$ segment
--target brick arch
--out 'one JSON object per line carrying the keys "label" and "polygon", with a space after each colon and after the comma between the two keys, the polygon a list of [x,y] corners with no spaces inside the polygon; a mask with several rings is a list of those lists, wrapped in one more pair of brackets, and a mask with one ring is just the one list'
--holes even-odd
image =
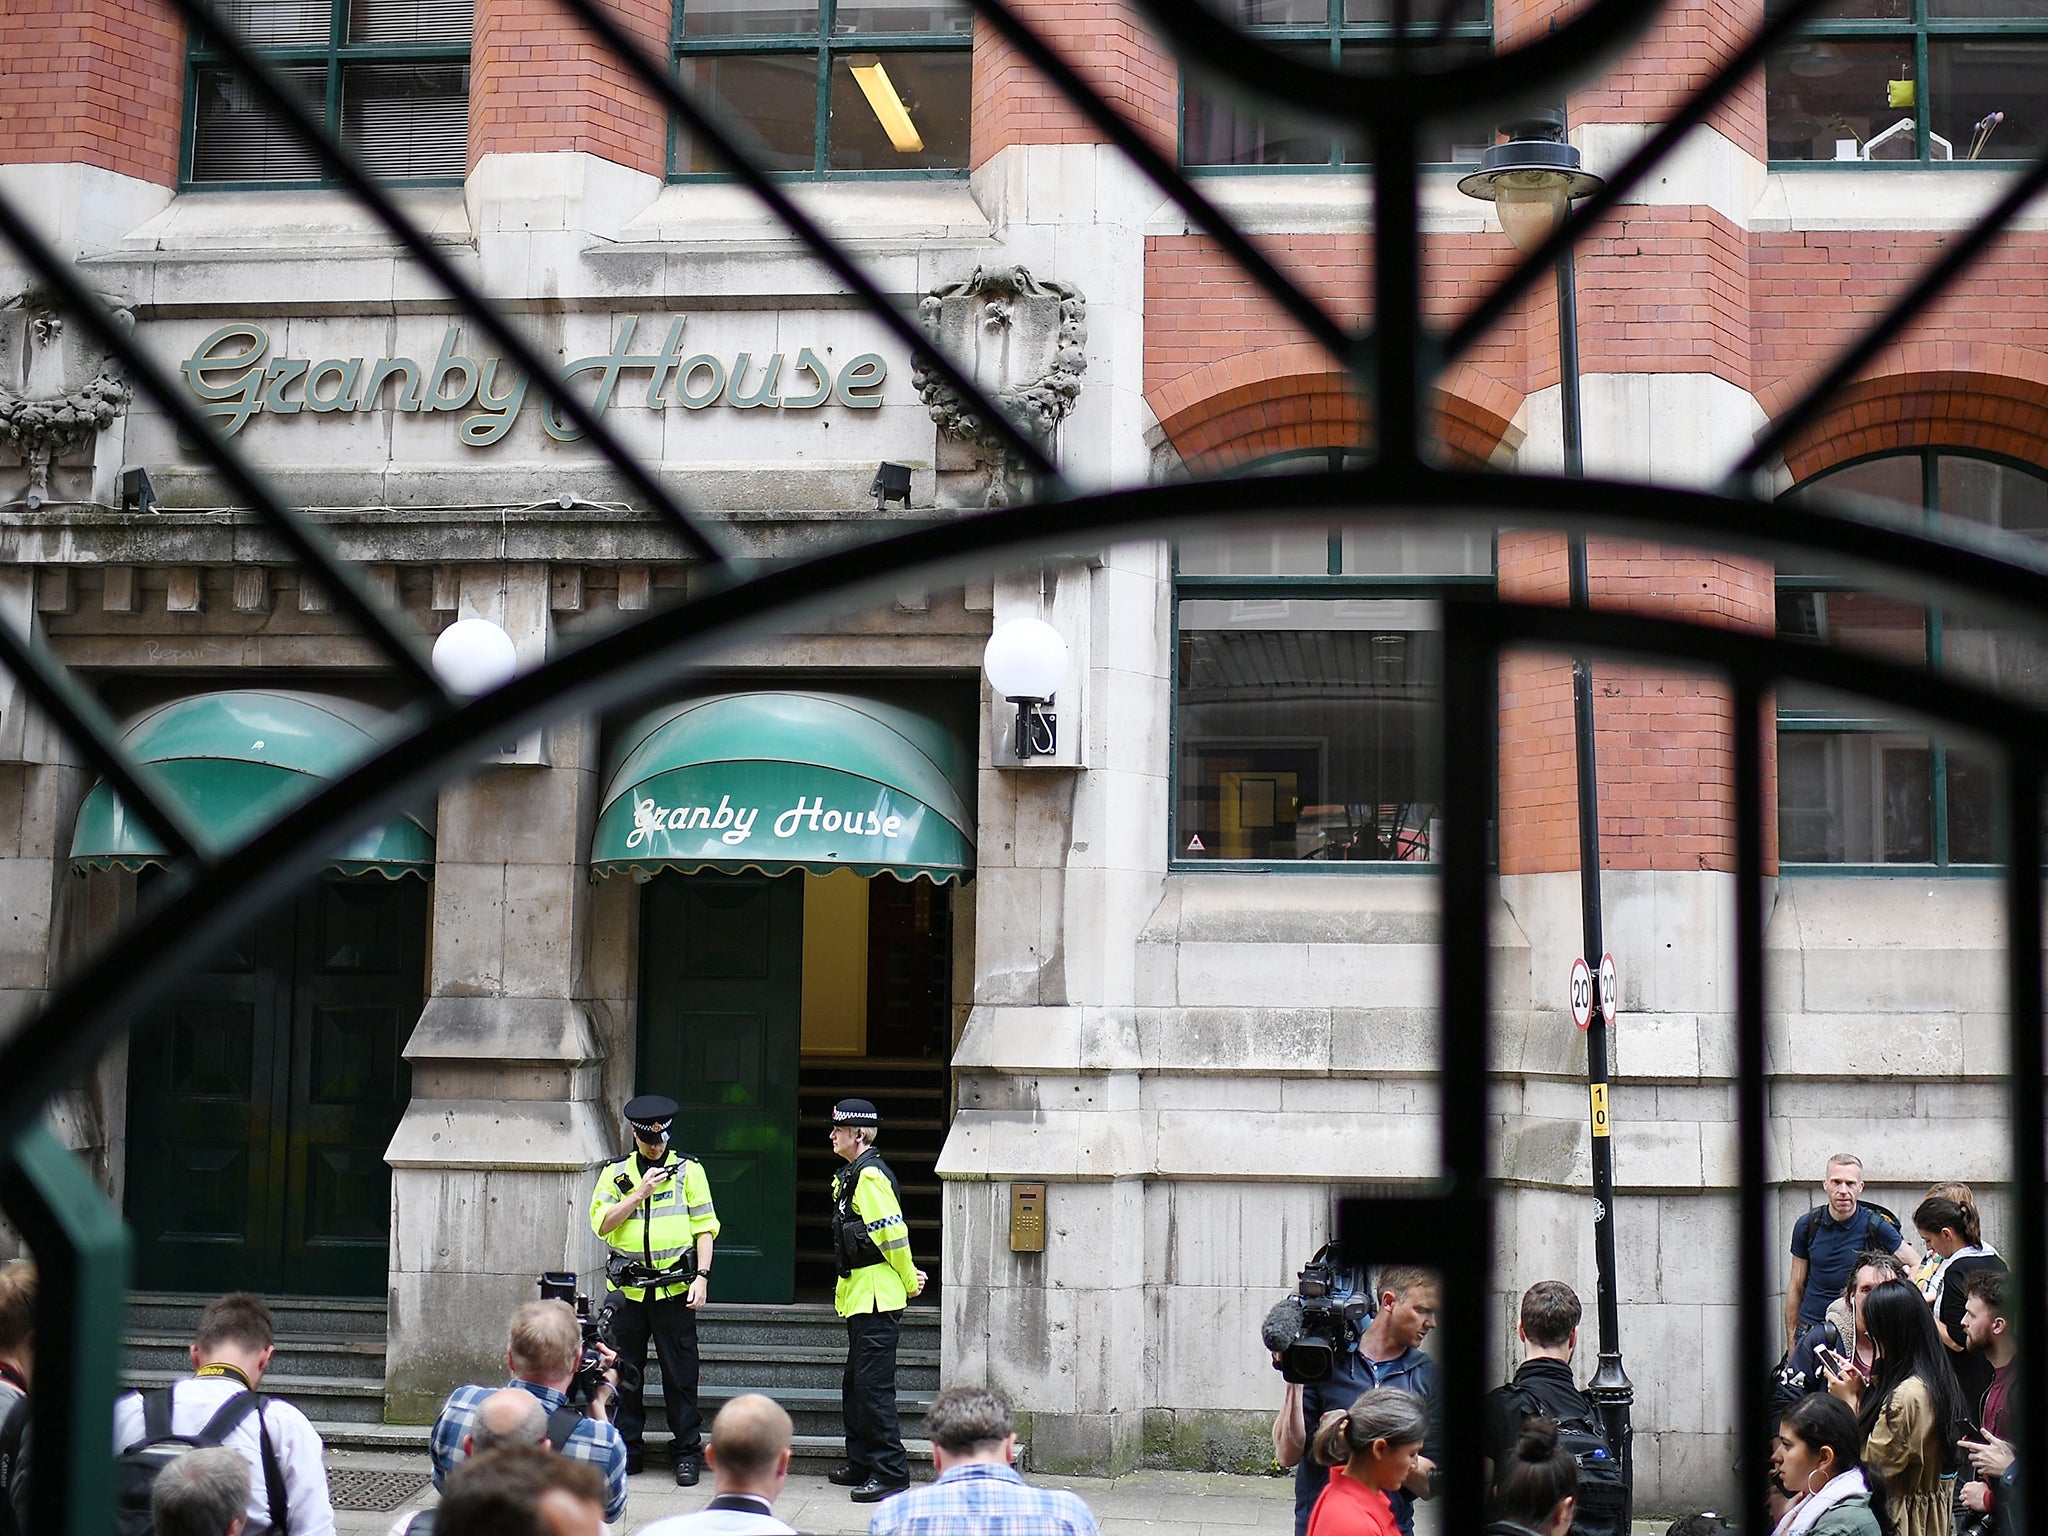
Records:
{"label": "brick arch", "polygon": [[[2008,344],[1910,343],[1892,353],[1884,371],[1858,380],[1843,390],[1817,422],[1789,445],[1785,461],[1794,481],[1802,481],[1842,463],[1868,455],[1916,447],[1973,449],[2048,468],[2048,354]],[[1777,383],[1758,397],[1768,419],[1792,405],[1819,374],[1818,365]]]}
{"label": "brick arch", "polygon": [[[1317,346],[1295,345],[1239,354],[1207,364],[1153,391],[1149,397],[1163,433],[1190,471],[1219,473],[1268,456],[1292,451],[1367,445],[1370,437],[1370,408],[1351,378]],[[1451,464],[1469,468],[1488,463],[1500,449],[1519,447],[1523,434],[1513,421],[1524,400],[1522,393],[1471,367],[1460,364],[1430,392],[1430,434]]]}

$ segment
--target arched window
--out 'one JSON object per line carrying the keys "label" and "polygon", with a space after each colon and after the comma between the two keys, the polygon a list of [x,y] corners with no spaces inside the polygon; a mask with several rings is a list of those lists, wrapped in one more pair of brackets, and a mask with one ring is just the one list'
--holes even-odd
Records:
{"label": "arched window", "polygon": [[[1871,712],[1868,702],[1790,686],[1778,695],[1779,859],[1786,866],[1989,866],[1997,844],[2001,771],[1996,759]],[[2023,632],[1969,613],[1857,588],[1855,581],[1826,571],[1781,568],[1776,579],[1779,633],[1910,661],[2021,697],[2048,702],[2048,630]],[[1931,527],[1954,518],[2048,545],[2048,476],[2011,462],[1938,450],[1916,450],[1861,460],[1835,468],[1797,486],[1786,499],[1853,497],[1921,513]]]}

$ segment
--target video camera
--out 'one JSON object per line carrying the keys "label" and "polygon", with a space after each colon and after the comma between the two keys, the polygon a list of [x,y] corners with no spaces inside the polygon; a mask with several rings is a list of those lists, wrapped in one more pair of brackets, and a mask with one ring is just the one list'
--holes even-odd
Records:
{"label": "video camera", "polygon": [[[569,1395],[571,1402],[587,1405],[610,1367],[603,1351],[618,1352],[614,1333],[615,1305],[609,1303],[593,1315],[589,1295],[576,1291],[577,1277],[573,1272],[544,1272],[536,1279],[542,1300],[559,1300],[573,1306],[581,1332],[581,1350]],[[623,1390],[627,1387],[627,1375],[639,1375],[640,1364],[620,1358],[615,1360]]]}
{"label": "video camera", "polygon": [[1271,1308],[1261,1329],[1262,1341],[1275,1358],[1275,1366],[1290,1383],[1316,1383],[1330,1379],[1340,1357],[1352,1349],[1377,1310],[1364,1267],[1348,1262],[1331,1243],[1319,1249],[1298,1275],[1296,1291]]}

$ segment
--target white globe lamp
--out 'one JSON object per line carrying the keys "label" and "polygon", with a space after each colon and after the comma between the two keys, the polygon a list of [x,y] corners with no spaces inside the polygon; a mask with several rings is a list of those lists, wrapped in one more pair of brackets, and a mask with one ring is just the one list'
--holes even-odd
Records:
{"label": "white globe lamp", "polygon": [[1070,662],[1067,644],[1054,627],[1034,617],[1008,621],[994,631],[984,651],[984,672],[995,691],[1006,699],[1044,701],[1053,697],[1065,680]]}
{"label": "white globe lamp", "polygon": [[474,697],[493,691],[510,680],[519,669],[515,645],[507,630],[489,619],[469,618],[456,621],[440,634],[433,647],[432,662],[435,672],[451,691],[463,697]]}
{"label": "white globe lamp", "polygon": [[996,693],[1017,706],[1013,744],[1014,756],[1018,762],[1057,755],[1057,719],[1047,706],[1066,679],[1070,663],[1068,647],[1062,636],[1050,625],[1034,617],[1009,621],[995,630],[984,651],[984,672]]}

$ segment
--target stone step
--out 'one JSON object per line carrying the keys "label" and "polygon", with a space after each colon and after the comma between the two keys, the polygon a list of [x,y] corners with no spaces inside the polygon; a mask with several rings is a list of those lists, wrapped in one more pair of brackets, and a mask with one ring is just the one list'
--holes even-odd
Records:
{"label": "stone step", "polygon": [[[791,1388],[779,1386],[765,1392],[789,1412],[798,1433],[831,1436],[843,1433],[840,1387],[836,1382],[829,1388]],[[934,1393],[898,1391],[899,1420],[905,1435],[922,1431],[924,1415]],[[700,1381],[698,1405],[707,1423],[720,1406],[733,1397],[764,1389],[756,1385],[720,1386]],[[651,1372],[646,1392],[647,1423],[665,1423],[657,1372]]]}
{"label": "stone step", "polygon": [[[291,1403],[312,1421],[382,1424],[384,1416],[384,1385],[381,1376],[371,1379],[328,1377],[271,1372],[263,1378],[262,1391]],[[183,1370],[137,1369],[124,1372],[124,1387],[147,1390],[190,1377],[189,1362]]]}
{"label": "stone step", "polygon": [[[313,1427],[329,1449],[373,1450],[425,1454],[429,1448],[430,1425],[390,1425],[343,1421],[314,1421]],[[844,1461],[844,1438],[836,1430],[828,1434],[798,1434],[792,1438],[793,1464],[800,1471],[817,1475]],[[644,1436],[655,1466],[669,1461],[671,1440],[664,1428],[650,1427]],[[930,1464],[931,1442],[920,1437],[904,1441],[911,1463]],[[656,1414],[655,1426],[661,1422]]]}
{"label": "stone step", "polygon": [[[829,1305],[810,1303],[783,1305],[743,1304],[724,1305],[714,1301],[699,1317],[700,1340],[706,1347],[732,1345],[757,1347],[766,1355],[780,1348],[838,1350],[843,1359],[846,1342],[846,1326]],[[935,1306],[912,1305],[903,1312],[900,1349],[937,1351],[939,1344],[939,1312]]]}
{"label": "stone step", "polygon": [[[343,1334],[322,1336],[302,1335],[280,1336],[271,1368],[274,1374],[361,1379],[381,1384],[385,1374],[386,1344],[382,1337]],[[182,1373],[190,1371],[190,1333],[129,1332],[124,1342],[124,1365],[130,1371],[163,1371]]]}
{"label": "stone step", "polygon": [[[388,1307],[384,1300],[375,1298],[333,1297],[266,1297],[278,1335],[303,1334],[314,1336],[369,1335],[382,1339],[387,1331]],[[130,1332],[180,1334],[189,1342],[202,1309],[214,1297],[184,1293],[136,1291],[129,1294],[127,1324]]]}

